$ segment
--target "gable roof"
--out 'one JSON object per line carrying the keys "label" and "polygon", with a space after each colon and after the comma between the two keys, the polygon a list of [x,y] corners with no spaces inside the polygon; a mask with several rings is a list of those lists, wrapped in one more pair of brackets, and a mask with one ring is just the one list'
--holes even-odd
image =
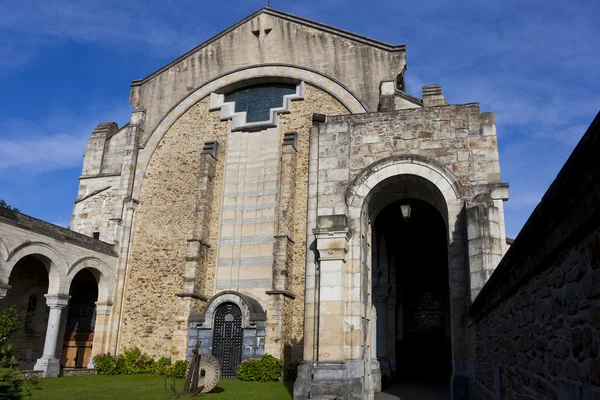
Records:
{"label": "gable roof", "polygon": [[174,60],[142,79],[133,81],[131,86],[138,86],[152,79],[201,49],[209,45],[244,24],[262,14],[273,16],[287,21],[292,22],[322,31],[365,45],[373,47],[389,52],[404,52],[406,48],[405,44],[393,45],[373,39],[325,24],[300,17],[268,7],[264,7],[245,18],[190,50]]}

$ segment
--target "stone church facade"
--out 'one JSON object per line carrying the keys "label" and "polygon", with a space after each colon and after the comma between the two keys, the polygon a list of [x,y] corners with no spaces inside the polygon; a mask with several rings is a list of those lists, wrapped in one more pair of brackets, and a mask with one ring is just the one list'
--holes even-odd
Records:
{"label": "stone church facade", "polygon": [[[333,394],[344,399],[366,399],[401,375],[434,373],[451,382],[454,398],[466,397],[472,366],[467,321],[468,309],[506,252],[503,203],[508,197],[508,185],[501,181],[494,113],[480,111],[478,103],[450,105],[438,85],[423,86],[421,99],[406,93],[406,46],[390,45],[265,7],[131,86],[130,101],[134,108],[130,122],[120,128],[114,123],[99,124],[89,139],[70,228],[86,240],[96,238],[111,249],[92,248],[87,267],[98,283],[95,330],[86,360],[101,352],[119,353],[133,345],[152,355],[188,359],[194,346],[221,359],[224,377],[233,377],[241,361],[269,353],[288,362],[302,360],[294,389],[295,400]],[[45,255],[46,267],[51,272],[46,300],[73,304],[73,291],[65,279],[80,271],[52,267],[56,255]],[[66,315],[51,311],[48,318],[58,325],[51,343],[46,332],[43,369],[59,351]],[[4,244],[2,293],[9,300],[14,262],[5,262],[20,244]]]}

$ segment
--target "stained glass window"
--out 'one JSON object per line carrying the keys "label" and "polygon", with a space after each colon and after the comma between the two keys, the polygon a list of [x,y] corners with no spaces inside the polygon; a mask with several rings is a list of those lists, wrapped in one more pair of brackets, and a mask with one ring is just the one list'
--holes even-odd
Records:
{"label": "stained glass window", "polygon": [[224,102],[235,102],[235,112],[247,112],[246,122],[253,122],[268,121],[270,116],[270,109],[283,106],[283,96],[296,93],[296,85],[283,83],[270,83],[250,86],[239,89],[225,95]]}

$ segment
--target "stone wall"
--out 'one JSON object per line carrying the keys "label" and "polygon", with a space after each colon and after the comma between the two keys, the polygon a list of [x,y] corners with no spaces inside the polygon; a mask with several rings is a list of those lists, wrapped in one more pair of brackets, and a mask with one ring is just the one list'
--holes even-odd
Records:
{"label": "stone wall", "polygon": [[469,312],[469,334],[472,362],[471,399],[555,398],[575,400],[600,398],[600,198],[600,164],[597,159],[600,148],[600,118],[599,114],[533,213],[499,265],[479,294]]}
{"label": "stone wall", "polygon": [[[157,356],[172,356],[182,360],[185,356],[185,342],[174,343],[174,331],[187,331],[187,316],[185,312],[185,300],[175,296],[183,291],[187,241],[193,237],[199,174],[199,162],[205,141],[219,141],[219,147],[214,182],[214,206],[217,210],[221,208],[223,173],[223,162],[227,146],[227,122],[221,122],[218,113],[209,113],[207,97],[195,105],[177,121],[165,135],[155,152],[146,173],[141,193],[141,202],[135,218],[130,267],[125,290],[125,303],[120,338],[120,349],[137,346],[144,351]],[[212,213],[207,235],[210,247],[204,260],[209,265],[214,266],[216,261],[219,212]],[[214,268],[209,268],[205,277],[207,288],[213,288]],[[207,291],[206,296],[213,295]]]}
{"label": "stone wall", "polygon": [[293,222],[291,231],[293,243],[291,274],[288,278],[289,290],[297,297],[292,300],[286,298],[284,307],[285,313],[284,351],[286,360],[301,360],[303,349],[304,307],[305,273],[306,257],[308,178],[309,150],[309,140],[313,113],[317,113],[329,115],[342,115],[350,113],[345,107],[329,94],[310,85],[306,85],[305,100],[292,103],[292,113],[282,116],[282,132],[296,131],[298,135],[298,153],[296,158],[294,187],[291,191],[295,194],[292,200],[293,215],[291,219]]}
{"label": "stone wall", "polygon": [[91,237],[96,233],[105,242],[114,243],[116,239],[116,230],[113,219],[117,216],[121,217],[118,209],[119,201],[119,188],[121,181],[121,171],[124,155],[127,149],[126,129],[119,129],[115,123],[101,123],[96,127],[87,143],[83,167],[77,197],[74,204],[70,226],[72,230]]}
{"label": "stone wall", "polygon": [[[219,153],[213,185],[211,222],[207,224],[209,249],[201,260],[207,272],[202,278],[203,295],[208,298],[230,286],[215,289],[215,269],[219,248],[218,244],[220,220],[230,218],[221,212],[224,185],[223,170],[228,147],[226,140],[228,129],[227,121],[219,121],[219,112],[208,112],[208,98],[194,106],[180,118],[166,134],[153,155],[142,186],[141,203],[137,211],[130,272],[127,283],[125,308],[121,336],[121,348],[137,345],[143,350],[156,355],[171,355],[182,358],[186,344],[178,342],[175,332],[186,331],[188,315],[202,310],[186,308],[185,300],[174,296],[183,291],[187,240],[192,238],[198,183],[198,161],[205,141],[215,140],[219,142]],[[306,245],[306,207],[308,164],[308,141],[313,113],[343,114],[348,112],[342,104],[329,94],[311,85],[306,84],[304,100],[292,102],[291,114],[282,115],[280,132],[298,131],[298,146],[291,202],[293,214],[291,269],[289,278],[289,291],[297,296],[294,300],[286,299],[284,309],[285,328],[282,346],[289,352],[287,358],[300,359],[302,335],[305,251]],[[264,302],[265,293],[252,293],[253,288],[245,288],[235,283],[235,288]],[[236,187],[238,183],[230,183],[228,190]],[[256,157],[260,156],[260,149],[256,149]]]}

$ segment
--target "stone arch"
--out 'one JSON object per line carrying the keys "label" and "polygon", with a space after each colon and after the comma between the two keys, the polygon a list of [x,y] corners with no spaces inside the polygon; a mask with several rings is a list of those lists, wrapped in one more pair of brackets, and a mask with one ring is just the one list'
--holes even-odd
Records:
{"label": "stone arch", "polygon": [[78,260],[70,267],[66,276],[66,285],[67,289],[70,288],[73,279],[81,270],[85,269],[89,270],[96,279],[98,286],[98,302],[105,303],[112,303],[115,283],[115,278],[111,269],[106,266],[106,264],[96,257],[84,257]]}
{"label": "stone arch", "polygon": [[0,262],[7,260],[9,253],[8,247],[7,246],[2,239],[1,237],[0,239]]}
{"label": "stone arch", "polygon": [[17,263],[23,258],[29,255],[40,256],[48,272],[49,283],[48,294],[68,294],[68,287],[66,284],[66,273],[68,268],[66,262],[53,247],[46,243],[42,242],[28,242],[17,246],[10,251],[7,260],[8,269],[7,270],[7,276],[9,276]]}
{"label": "stone arch", "polygon": [[330,93],[348,109],[352,114],[364,113],[369,111],[367,106],[355,95],[341,83],[330,77],[316,71],[297,66],[280,64],[265,64],[267,65],[254,66],[230,72],[207,83],[193,91],[168,112],[153,131],[143,149],[139,151],[133,188],[133,198],[138,200],[145,173],[151,158],[162,138],[174,123],[195,104],[212,93],[240,81],[252,80],[268,78],[274,78],[303,81],[318,87]]}
{"label": "stone arch", "polygon": [[214,296],[207,304],[205,310],[200,319],[200,323],[203,328],[212,328],[214,324],[214,320],[215,312],[220,305],[229,302],[236,304],[242,312],[242,328],[256,328],[256,321],[266,321],[266,315],[262,307],[258,301],[251,297],[235,291],[223,291]]}
{"label": "stone arch", "polygon": [[[463,239],[465,232],[463,209],[463,190],[461,182],[444,166],[434,160],[418,155],[399,155],[385,158],[374,163],[360,172],[347,188],[345,198],[349,213],[351,228],[354,233],[350,240],[350,257],[361,266],[358,279],[362,282],[368,278],[367,271],[372,271],[371,244],[372,223],[377,214],[377,209],[382,210],[386,205],[403,198],[414,198],[426,201],[437,209],[445,220],[448,251],[447,267],[450,281],[462,281],[466,275],[467,264]],[[461,360],[465,359],[467,351],[464,346],[466,332],[464,328],[452,323],[451,335],[453,372],[459,374],[464,373]],[[464,312],[465,296],[462,289],[457,285],[449,285],[449,290],[451,315],[459,315]],[[404,197],[377,199],[385,196],[395,183],[404,183],[412,180],[416,189]],[[373,338],[369,336],[365,333],[365,344]],[[418,190],[426,193],[419,197]],[[373,296],[372,290],[369,296]]]}
{"label": "stone arch", "polygon": [[346,190],[345,198],[347,206],[362,208],[364,202],[367,198],[369,194],[378,184],[391,177],[401,175],[412,175],[420,177],[430,182],[437,187],[447,203],[454,201],[462,197],[462,186],[460,182],[447,168],[435,161],[419,155],[399,155],[385,158],[371,165],[363,170],[352,182]]}

